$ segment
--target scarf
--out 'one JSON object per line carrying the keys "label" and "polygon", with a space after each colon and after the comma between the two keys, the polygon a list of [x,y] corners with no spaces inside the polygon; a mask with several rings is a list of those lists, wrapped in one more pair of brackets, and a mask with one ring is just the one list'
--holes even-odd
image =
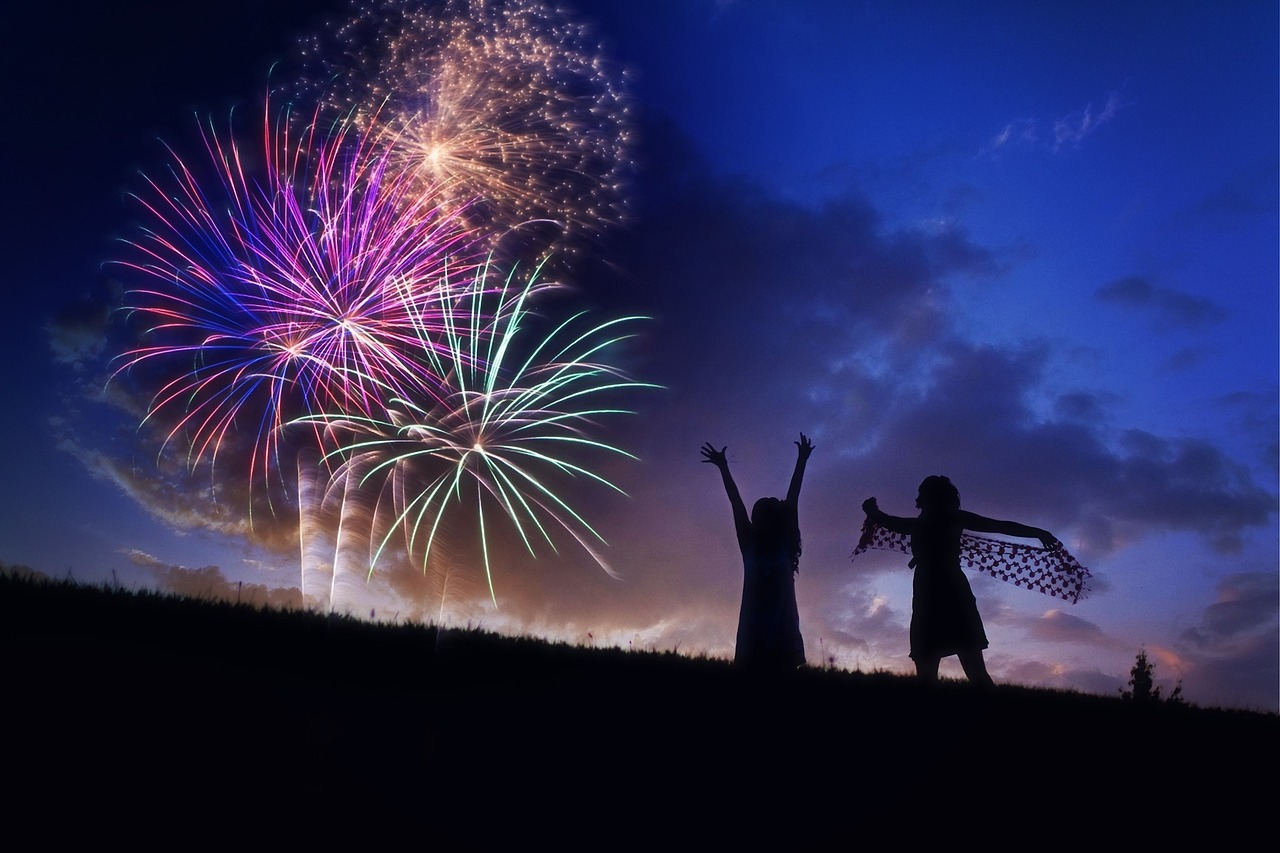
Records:
{"label": "scarf", "polygon": [[[1001,580],[1075,603],[1087,593],[1090,574],[1059,542],[1052,548],[1009,542],[964,533],[961,537],[961,566],[983,571]],[[860,539],[851,557],[855,557],[870,548],[910,553],[910,537],[884,528],[867,519],[864,523]]]}

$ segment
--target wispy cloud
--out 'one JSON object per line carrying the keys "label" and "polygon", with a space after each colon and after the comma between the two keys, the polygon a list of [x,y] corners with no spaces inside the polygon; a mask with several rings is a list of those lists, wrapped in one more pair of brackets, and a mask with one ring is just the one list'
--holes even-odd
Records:
{"label": "wispy cloud", "polygon": [[1052,148],[1055,152],[1066,146],[1078,148],[1085,138],[1090,136],[1116,116],[1124,104],[1119,93],[1114,91],[1109,93],[1103,107],[1095,113],[1091,103],[1082,110],[1057,119],[1053,126],[1053,143]]}
{"label": "wispy cloud", "polygon": [[981,150],[980,154],[992,155],[1011,148],[1032,148],[1037,145],[1039,138],[1035,119],[1017,119],[1007,124],[1000,132],[993,136],[988,145]]}
{"label": "wispy cloud", "polygon": [[1041,121],[1034,118],[1018,118],[1004,125],[979,151],[979,156],[996,156],[1008,150],[1044,150],[1058,154],[1065,148],[1078,149],[1084,141],[1113,119],[1126,104],[1118,92],[1113,91],[1108,94],[1102,107],[1096,110],[1091,102],[1082,109],[1047,122],[1050,128],[1047,134],[1041,132]]}

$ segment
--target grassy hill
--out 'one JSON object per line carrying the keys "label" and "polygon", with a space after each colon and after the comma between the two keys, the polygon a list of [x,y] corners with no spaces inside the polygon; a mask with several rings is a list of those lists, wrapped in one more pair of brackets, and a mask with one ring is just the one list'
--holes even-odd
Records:
{"label": "grassy hill", "polygon": [[332,843],[349,831],[364,845],[386,842],[469,849],[686,847],[775,838],[790,850],[853,846],[869,838],[1007,846],[1062,842],[1177,843],[1206,834],[1228,848],[1274,834],[1280,718],[1273,714],[1127,702],[1120,699],[1005,685],[985,696],[956,681],[928,689],[902,676],[810,670],[770,679],[748,678],[725,662],[661,653],[582,648],[470,631],[368,624],[354,620],[0,576],[0,637],[4,652],[3,769],[8,827],[37,826],[46,847],[117,837],[158,844],[195,833],[298,840],[311,832]]}

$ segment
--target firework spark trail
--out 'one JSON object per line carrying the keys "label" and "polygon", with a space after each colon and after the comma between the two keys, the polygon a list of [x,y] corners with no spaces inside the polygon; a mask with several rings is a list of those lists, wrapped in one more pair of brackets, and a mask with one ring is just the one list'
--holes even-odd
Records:
{"label": "firework spark trail", "polygon": [[250,172],[239,144],[202,124],[201,133],[213,181],[203,185],[195,169],[172,152],[168,183],[146,178],[150,194],[138,198],[150,220],[140,239],[130,242],[139,257],[118,262],[154,282],[129,292],[126,308],[149,323],[143,343],[123,355],[116,373],[161,374],[146,420],[165,421],[170,441],[189,440],[188,465],[214,461],[229,432],[245,426],[255,436],[249,474],[251,483],[279,468],[279,445],[283,424],[307,412],[379,413],[388,390],[400,394],[430,392],[434,375],[423,365],[422,348],[430,345],[451,275],[468,280],[478,257],[478,236],[464,226],[461,210],[443,204],[395,168],[383,141],[340,124],[322,132],[314,123],[295,139],[285,112],[273,117],[268,103],[264,109],[260,172]]}
{"label": "firework spark trail", "polygon": [[577,236],[595,237],[624,218],[623,189],[634,147],[623,74],[612,68],[587,29],[539,0],[449,0],[426,4],[403,0],[374,0],[353,4],[353,14],[345,23],[304,41],[301,93],[366,128],[381,125],[393,134],[400,167],[457,201],[479,200],[470,210],[473,220],[502,231],[533,220],[552,220],[563,228],[558,251],[574,252]]}
{"label": "firework spark trail", "polygon": [[362,485],[368,468],[376,461],[364,454],[347,460],[331,480],[325,498],[326,508],[335,519],[331,584],[329,592],[329,609],[336,612],[344,601],[353,600],[358,590],[356,582],[365,582],[364,571],[350,571],[349,566],[371,566],[370,538],[365,532],[373,527],[373,509],[375,497]]}
{"label": "firework spark trail", "polygon": [[576,459],[579,453],[631,454],[592,436],[598,419],[630,412],[604,404],[616,393],[655,386],[633,380],[603,358],[629,335],[622,327],[645,318],[627,316],[579,329],[585,316],[579,312],[556,324],[543,336],[527,341],[539,318],[531,313],[530,298],[543,290],[534,275],[521,287],[509,275],[501,288],[487,288],[483,270],[470,290],[448,303],[444,314],[446,350],[440,368],[451,389],[443,400],[427,406],[399,397],[388,418],[310,416],[304,420],[351,436],[333,454],[367,467],[364,483],[392,489],[395,517],[368,570],[399,530],[410,554],[421,551],[424,570],[446,517],[455,506],[468,514],[473,500],[489,594],[496,603],[488,534],[490,516],[507,517],[530,553],[536,556],[535,541],[557,550],[551,530],[562,527],[609,575],[615,575],[596,548],[605,541],[571,504],[561,487],[583,479],[622,493],[620,488]]}

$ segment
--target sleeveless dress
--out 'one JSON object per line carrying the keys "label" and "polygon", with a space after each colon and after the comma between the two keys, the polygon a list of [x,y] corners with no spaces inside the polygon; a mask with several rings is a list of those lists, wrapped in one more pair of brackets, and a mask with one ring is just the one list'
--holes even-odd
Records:
{"label": "sleeveless dress", "polygon": [[960,565],[962,526],[952,523],[921,523],[911,538],[912,564],[914,569],[912,615],[910,630],[910,657],[915,660],[945,657],[964,651],[986,649],[989,644],[971,587]]}
{"label": "sleeveless dress", "polygon": [[747,529],[738,531],[738,539],[744,565],[743,590],[735,648],[735,664],[751,669],[774,671],[793,670],[805,663],[803,639],[800,630],[792,559],[784,542],[770,552],[759,554],[755,546],[754,528],[748,522]]}

